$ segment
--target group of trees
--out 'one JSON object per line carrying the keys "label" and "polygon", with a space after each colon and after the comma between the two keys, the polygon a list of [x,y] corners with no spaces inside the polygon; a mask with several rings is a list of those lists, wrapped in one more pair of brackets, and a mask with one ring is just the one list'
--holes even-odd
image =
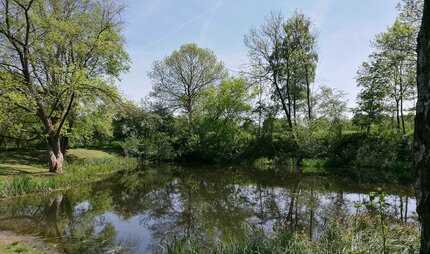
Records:
{"label": "group of trees", "polygon": [[357,99],[358,106],[355,113],[355,122],[366,129],[370,132],[371,126],[378,125],[385,116],[391,116],[396,121],[392,125],[399,133],[406,134],[407,128],[405,123],[407,114],[413,114],[416,101],[416,40],[421,22],[419,22],[422,14],[423,1],[419,0],[405,0],[398,4],[399,15],[393,25],[389,27],[385,32],[378,34],[372,42],[372,46],[374,51],[369,57],[368,61],[363,63],[357,74],[357,83],[361,90]]}
{"label": "group of trees", "polygon": [[[125,151],[147,159],[163,160],[167,159],[215,161],[223,162],[246,158],[257,158],[261,156],[279,156],[284,152],[299,158],[304,157],[294,155],[294,149],[301,146],[301,139],[307,139],[306,135],[300,135],[294,131],[304,126],[308,129],[316,129],[314,122],[321,121],[341,132],[345,121],[347,108],[344,92],[322,85],[319,90],[313,89],[318,58],[317,43],[318,34],[310,18],[296,11],[289,19],[285,20],[281,13],[272,12],[259,28],[251,29],[243,41],[249,50],[250,67],[237,76],[231,75],[211,50],[198,47],[196,44],[185,44],[178,50],[161,60],[154,62],[149,75],[153,84],[150,100],[140,107],[140,112],[146,112],[159,118],[168,116],[169,120],[149,125],[156,126],[157,131],[138,134],[143,128],[134,132],[127,131],[131,128],[126,122],[117,122],[127,134],[119,140]],[[145,127],[154,120],[146,119]],[[166,154],[161,151],[174,151]],[[158,137],[161,132],[163,137]]]}
{"label": "group of trees", "polygon": [[[372,152],[370,141],[361,135],[363,129],[371,136],[373,125],[388,130],[395,124],[398,131],[404,134],[411,131],[411,106],[416,97],[414,77],[415,56],[413,39],[417,34],[418,18],[422,5],[420,0],[402,1],[399,5],[399,16],[396,22],[388,31],[377,36],[372,44],[375,51],[358,71],[357,82],[362,89],[358,97],[358,106],[353,112],[354,118],[349,117],[345,92],[325,85],[316,85],[315,80],[318,58],[318,32],[311,18],[297,11],[287,19],[279,12],[271,12],[260,26],[251,29],[244,39],[249,55],[249,63],[238,76],[232,76],[212,51],[193,44],[186,44],[162,59],[153,63],[149,76],[154,86],[149,98],[138,104],[122,98],[114,85],[115,79],[128,68],[128,56],[124,49],[121,15],[124,8],[115,1],[7,1],[1,2],[0,48],[1,99],[0,120],[0,147],[40,144],[48,147],[50,171],[61,172],[65,152],[68,146],[114,145],[122,149],[126,155],[138,156],[143,160],[197,160],[222,162],[263,157],[282,159],[293,158],[299,163],[304,158],[328,159],[338,164],[352,166],[357,161],[366,166],[357,156]],[[403,149],[394,149],[392,157],[381,159],[381,165],[384,161],[400,159],[398,154],[410,150],[410,145],[403,139],[396,143],[407,144]],[[388,137],[382,143],[387,146],[393,143],[393,137]],[[346,142],[352,149],[338,151]]]}
{"label": "group of trees", "polygon": [[[137,104],[122,98],[115,85],[118,76],[129,68],[129,58],[125,48],[122,17],[124,6],[115,0],[86,1],[80,0],[0,0],[0,147],[38,145],[46,147],[50,172],[61,173],[67,146],[117,145],[128,155],[137,156],[144,160],[162,161],[171,160],[198,160],[223,162],[264,157],[281,159],[294,158],[299,164],[303,158],[323,159],[347,166],[385,166],[387,162],[410,161],[412,153],[412,137],[414,110],[418,112],[416,122],[415,160],[417,169],[419,214],[428,225],[428,191],[420,187],[428,185],[427,145],[428,77],[428,0],[400,0],[397,20],[384,32],[377,35],[371,44],[373,51],[357,72],[356,81],[361,90],[357,97],[357,106],[348,113],[346,95],[343,91],[322,85],[315,89],[316,71],[319,57],[318,34],[312,19],[297,11],[286,20],[280,12],[271,12],[261,26],[251,29],[244,39],[249,55],[249,65],[237,76],[231,75],[212,51],[193,44],[185,44],[165,58],[153,63],[152,69],[148,74],[154,86],[149,99]],[[423,239],[428,239],[428,229],[424,228]]]}
{"label": "group of trees", "polygon": [[[303,158],[325,159],[344,166],[363,166],[386,165],[388,161],[407,160],[411,152],[412,112],[416,96],[415,82],[416,66],[415,40],[423,5],[421,0],[402,0],[398,7],[399,15],[394,25],[376,37],[372,44],[374,51],[360,68],[357,75],[357,83],[361,90],[351,120],[345,92],[325,85],[316,85],[315,79],[318,60],[318,32],[311,18],[298,11],[286,18],[279,12],[271,12],[261,25],[251,29],[243,38],[249,54],[249,64],[236,76],[232,75],[212,51],[193,44],[186,44],[162,59],[153,63],[149,76],[154,86],[149,98],[140,103],[128,101],[121,96],[114,85],[115,79],[128,68],[129,60],[124,48],[123,25],[121,18],[123,6],[114,1],[81,1],[3,0],[1,4],[0,19],[0,83],[0,147],[40,144],[47,147],[50,171],[61,172],[65,152],[68,146],[114,145],[122,149],[126,155],[138,156],[143,160],[195,160],[224,162],[265,157],[272,159],[295,159],[299,164]],[[382,152],[380,160],[365,160],[376,151]],[[372,137],[377,129],[379,133],[392,133],[382,137]],[[384,150],[393,156],[382,156]],[[407,135],[396,137],[393,133]]]}
{"label": "group of trees", "polygon": [[290,129],[297,124],[298,119],[297,115],[301,109],[305,111],[309,120],[312,119],[313,112],[312,101],[311,86],[315,78],[315,73],[318,59],[317,44],[317,32],[310,18],[301,13],[297,12],[286,21],[281,13],[272,12],[266,19],[265,23],[258,28],[251,29],[244,41],[249,50],[249,54],[251,65],[251,70],[249,74],[254,82],[258,82],[269,83],[274,91],[272,97],[280,106],[285,114]]}

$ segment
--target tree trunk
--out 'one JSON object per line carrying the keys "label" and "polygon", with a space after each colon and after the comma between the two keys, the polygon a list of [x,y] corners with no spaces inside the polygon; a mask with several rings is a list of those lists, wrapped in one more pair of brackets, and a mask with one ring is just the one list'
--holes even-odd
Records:
{"label": "tree trunk", "polygon": [[400,121],[401,123],[400,118],[399,101],[400,100],[396,99],[396,112],[397,126],[397,130],[399,134],[400,132],[401,125]]}
{"label": "tree trunk", "polygon": [[294,124],[296,127],[297,123],[297,116],[296,109],[297,111],[296,106],[296,98],[294,94],[293,99],[293,114]]}
{"label": "tree trunk", "polygon": [[308,119],[311,120],[312,118],[312,112],[310,94],[311,94],[310,87],[309,77],[308,68],[306,64],[305,68],[306,82],[306,89],[307,89],[306,93],[307,97],[308,115]]}
{"label": "tree trunk", "polygon": [[418,100],[417,100],[415,124],[414,145],[414,161],[416,184],[417,211],[421,225],[421,249],[420,253],[425,254],[430,253],[430,158],[430,71],[430,0],[425,0],[424,5],[424,9],[422,23],[418,39],[417,55],[418,53],[417,70]]}
{"label": "tree trunk", "polygon": [[63,154],[61,150],[61,139],[59,135],[53,135],[48,138],[47,143],[48,158],[49,168],[49,172],[58,173],[62,173],[63,161],[64,159]]}
{"label": "tree trunk", "polygon": [[278,84],[277,75],[277,73],[274,73],[273,76],[273,83],[275,87],[277,93],[281,101],[281,104],[285,113],[287,117],[288,123],[291,130],[293,126],[292,124],[291,117],[291,116],[290,112],[287,107],[286,104],[284,97]]}

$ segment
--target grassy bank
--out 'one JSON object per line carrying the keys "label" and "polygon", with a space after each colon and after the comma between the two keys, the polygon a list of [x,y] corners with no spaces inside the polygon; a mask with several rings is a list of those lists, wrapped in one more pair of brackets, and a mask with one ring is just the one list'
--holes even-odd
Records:
{"label": "grassy bank", "polygon": [[116,155],[94,150],[76,149],[68,151],[64,168],[64,173],[60,175],[48,173],[47,166],[45,159],[46,157],[44,151],[34,151],[4,152],[0,153],[0,198],[10,197],[34,193],[38,193],[70,188],[79,184],[87,182],[100,180],[112,173],[124,170],[136,168],[137,164],[136,160],[124,158]]}

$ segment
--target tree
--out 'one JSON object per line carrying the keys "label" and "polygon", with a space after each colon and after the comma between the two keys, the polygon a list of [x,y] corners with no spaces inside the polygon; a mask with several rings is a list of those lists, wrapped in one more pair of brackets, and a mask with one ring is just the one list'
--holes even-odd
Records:
{"label": "tree", "polygon": [[[93,103],[85,105],[81,105],[74,110],[69,119],[69,129],[64,131],[63,136],[62,145],[66,146],[70,137],[70,147],[84,147],[102,145],[109,143],[113,137],[113,125],[112,125],[116,104],[112,103],[108,104],[104,103]],[[70,128],[70,121],[73,121],[73,128]],[[67,137],[67,139],[63,138]]]}
{"label": "tree", "polygon": [[[290,80],[288,75],[285,77],[283,70],[288,63],[286,63],[284,58],[287,53],[282,51],[283,43],[285,36],[285,32],[284,28],[285,20],[281,13],[272,12],[269,16],[266,17],[265,23],[258,28],[254,28],[250,30],[249,34],[244,37],[244,42],[247,47],[252,67],[257,70],[256,72],[259,77],[269,81],[275,90],[275,96],[280,102],[287,119],[290,128],[293,128],[291,113],[291,101],[289,87]],[[283,89],[282,84],[284,81],[285,89]]]}
{"label": "tree", "polygon": [[[306,105],[306,109],[308,120],[312,119],[311,90],[310,84],[314,81],[316,73],[316,68],[318,60],[317,43],[317,32],[310,18],[306,17],[303,13],[296,12],[292,17],[288,19],[284,27],[286,36],[283,47],[284,52],[290,52],[285,56],[291,58],[290,65],[286,66],[288,72],[293,76],[293,80],[292,84],[295,88],[293,88],[293,109],[296,113],[296,98],[299,99],[302,92],[302,90],[305,90]],[[304,84],[305,89],[301,89]],[[294,112],[294,118],[296,118],[296,114]]]}
{"label": "tree", "polygon": [[336,133],[341,135],[342,129],[342,122],[345,118],[345,114],[347,110],[347,106],[346,93],[340,90],[332,88],[325,86],[320,86],[320,92],[318,97],[319,105],[318,103],[319,112],[322,116],[330,120],[333,127],[340,133]]}
{"label": "tree", "polygon": [[152,81],[153,85],[153,89],[151,95],[161,102],[162,102],[177,110],[180,110],[186,113],[188,120],[190,126],[193,120],[193,116],[202,98],[204,91],[209,87],[216,85],[222,78],[226,76],[226,71],[222,62],[218,61],[212,50],[200,48],[195,44],[186,44],[181,46],[180,51],[174,51],[171,55],[153,63],[152,70],[148,74]]}
{"label": "tree", "polygon": [[223,80],[218,86],[207,90],[202,107],[204,112],[202,120],[199,126],[200,154],[206,159],[222,161],[232,160],[245,150],[249,144],[250,135],[243,126],[250,115],[252,109],[251,105],[251,101],[254,97],[254,93],[250,92],[250,85],[246,80],[239,78],[229,78]]}
{"label": "tree", "polygon": [[430,0],[425,0],[422,23],[418,38],[417,55],[418,53],[417,70],[418,98],[416,109],[414,144],[414,160],[416,184],[417,210],[421,224],[421,253],[426,254],[430,253],[430,159],[429,161],[430,153],[430,50],[429,46],[430,42]]}
{"label": "tree", "polygon": [[61,150],[61,135],[70,114],[78,104],[84,103],[88,100],[115,98],[117,93],[112,81],[128,68],[128,56],[124,49],[124,38],[122,34],[122,27],[121,16],[123,6],[113,1],[107,0],[100,1],[92,0],[2,0],[0,4],[0,69],[2,73],[0,95],[8,104],[2,103],[2,107],[12,107],[38,120],[41,126],[41,130],[34,133],[45,141],[47,145],[49,168],[50,172],[61,173],[63,165],[64,156]]}
{"label": "tree", "polygon": [[296,12],[292,17],[285,21],[281,13],[272,12],[266,19],[265,23],[257,29],[253,28],[245,38],[244,41],[249,50],[249,55],[253,71],[252,73],[253,79],[263,79],[271,84],[274,90],[273,98],[280,103],[285,114],[290,128],[292,128],[297,119],[297,113],[301,102],[306,98],[306,110],[308,118],[312,118],[311,92],[310,85],[314,81],[315,75],[316,64],[318,60],[318,55],[316,50],[317,44],[317,33],[313,26],[311,20],[301,13]]}
{"label": "tree", "polygon": [[126,156],[137,156],[140,161],[161,161],[172,160],[176,154],[173,148],[172,141],[175,137],[174,128],[174,119],[172,113],[167,109],[156,104],[151,106],[147,101],[143,101],[141,105],[137,105],[130,101],[126,101],[119,109],[114,118],[113,125],[113,132],[115,139],[121,146]]}
{"label": "tree", "polygon": [[379,68],[378,72],[383,73],[388,77],[382,84],[387,87],[388,92],[387,96],[393,101],[397,122],[397,130],[406,133],[405,126],[405,106],[407,102],[413,100],[414,91],[415,87],[415,83],[412,77],[415,75],[415,71],[416,57],[414,45],[416,29],[412,24],[396,21],[393,26],[389,27],[387,31],[376,36],[373,46],[376,50],[370,57],[373,61],[378,62],[378,65],[373,65]]}
{"label": "tree", "polygon": [[411,24],[412,25],[416,28],[416,35],[418,35],[418,31],[420,28],[423,10],[424,4],[424,0],[401,0],[399,4],[397,5],[397,9],[399,12],[398,21]]}
{"label": "tree", "polygon": [[368,134],[370,133],[372,125],[380,122],[385,108],[384,104],[384,100],[386,93],[386,89],[383,84],[386,77],[384,74],[379,72],[379,63],[373,62],[370,63],[364,62],[357,74],[357,78],[356,78],[358,86],[362,88],[357,97],[357,108],[355,109],[354,122],[358,125],[366,128]]}

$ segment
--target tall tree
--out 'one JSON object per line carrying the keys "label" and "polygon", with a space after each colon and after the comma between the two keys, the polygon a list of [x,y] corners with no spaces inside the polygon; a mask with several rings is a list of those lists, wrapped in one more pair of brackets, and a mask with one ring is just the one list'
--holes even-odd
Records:
{"label": "tall tree", "polygon": [[288,63],[285,60],[286,53],[283,48],[283,42],[285,38],[285,30],[284,28],[285,20],[283,16],[280,12],[271,12],[269,16],[267,16],[265,22],[258,28],[254,28],[250,30],[249,34],[245,36],[244,41],[245,44],[248,48],[248,52],[251,62],[252,68],[257,70],[258,76],[270,82],[275,91],[275,97],[279,100],[288,122],[290,128],[293,128],[291,112],[291,100],[289,86],[290,79],[288,71],[285,75],[283,70]]}
{"label": "tall tree", "polygon": [[300,93],[302,93],[302,87],[305,87],[306,109],[308,119],[312,119],[311,90],[311,85],[314,81],[316,73],[316,68],[318,60],[317,43],[318,34],[310,18],[306,17],[303,13],[296,12],[293,16],[288,19],[284,27],[286,36],[283,47],[284,52],[288,52],[286,57],[290,59],[291,64],[287,66],[287,71],[291,73],[293,77],[293,94],[294,98],[293,107],[294,113],[296,110],[296,98],[300,100]]}
{"label": "tall tree", "polygon": [[417,70],[418,98],[416,109],[415,129],[414,140],[414,160],[416,183],[417,210],[421,224],[421,253],[426,254],[430,253],[430,159],[429,161],[430,153],[430,0],[425,0],[422,23],[418,38],[417,55],[418,53]]}
{"label": "tall tree", "polygon": [[412,25],[417,29],[417,34],[418,36],[418,31],[420,28],[423,10],[424,4],[424,0],[401,0],[397,7],[398,12],[399,10],[398,21],[411,24]]}
{"label": "tall tree", "polygon": [[173,108],[185,112],[187,116],[189,125],[193,120],[193,116],[199,104],[206,89],[217,84],[227,73],[222,62],[218,61],[216,56],[211,50],[200,48],[195,44],[184,44],[178,51],[174,51],[171,55],[164,58],[163,60],[155,61],[152,66],[152,70],[148,74],[152,81],[153,85],[152,96],[161,101],[168,104]]}
{"label": "tall tree", "polygon": [[415,87],[415,83],[411,77],[415,74],[416,55],[414,46],[415,36],[415,27],[408,23],[396,21],[393,26],[389,27],[387,31],[376,36],[373,46],[376,50],[370,57],[374,62],[380,63],[373,66],[379,68],[379,73],[384,73],[388,78],[384,80],[383,85],[385,85],[389,91],[388,96],[393,102],[397,123],[397,129],[405,134],[405,106],[408,102],[412,101]]}
{"label": "tall tree", "polygon": [[1,107],[11,106],[37,119],[41,125],[41,131],[35,134],[43,138],[47,145],[49,171],[58,173],[62,172],[64,156],[61,150],[61,135],[70,114],[79,103],[83,103],[88,100],[112,98],[116,96],[116,90],[113,84],[114,79],[128,67],[128,56],[124,49],[124,38],[122,34],[122,27],[121,16],[123,6],[114,1],[108,0],[1,0],[0,4],[0,69],[2,74],[0,92],[2,103]]}
{"label": "tall tree", "polygon": [[385,108],[384,103],[387,89],[383,84],[387,78],[385,74],[380,72],[380,63],[376,62],[372,62],[370,63],[364,62],[357,73],[356,81],[361,90],[357,97],[357,108],[355,109],[354,122],[358,125],[366,128],[367,132],[370,133],[372,125],[379,123],[383,115]]}
{"label": "tall tree", "polygon": [[298,109],[306,98],[306,110],[308,118],[311,118],[312,107],[311,102],[311,83],[314,81],[315,75],[316,64],[318,60],[317,47],[317,33],[313,26],[311,20],[301,13],[296,12],[292,17],[285,21],[281,13],[272,12],[266,19],[264,24],[257,29],[251,29],[244,41],[249,50],[249,55],[253,71],[252,76],[258,76],[258,78],[263,78],[273,86],[275,100],[279,101],[286,116],[290,129],[296,123]]}
{"label": "tall tree", "polygon": [[318,95],[318,110],[321,115],[326,118],[330,120],[332,127],[336,130],[336,134],[342,134],[342,121],[346,118],[345,114],[347,111],[347,104],[346,95],[347,95],[344,91],[333,88],[326,86],[321,86],[319,90],[321,91]]}

